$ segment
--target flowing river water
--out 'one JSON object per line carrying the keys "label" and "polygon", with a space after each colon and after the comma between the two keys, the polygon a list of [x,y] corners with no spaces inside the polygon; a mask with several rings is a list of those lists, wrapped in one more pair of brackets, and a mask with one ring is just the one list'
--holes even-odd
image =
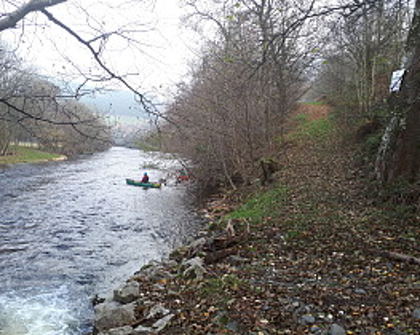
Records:
{"label": "flowing river water", "polygon": [[92,309],[90,301],[94,294],[104,295],[120,284],[149,260],[163,258],[190,233],[198,219],[195,215],[184,187],[168,186],[158,189],[145,189],[126,185],[125,177],[140,178],[142,171],[148,171],[152,180],[157,180],[176,167],[176,161],[156,153],[147,153],[125,148],[112,148],[105,152],[71,161],[39,164],[24,164],[0,169],[0,335],[74,335],[87,334],[91,331]]}

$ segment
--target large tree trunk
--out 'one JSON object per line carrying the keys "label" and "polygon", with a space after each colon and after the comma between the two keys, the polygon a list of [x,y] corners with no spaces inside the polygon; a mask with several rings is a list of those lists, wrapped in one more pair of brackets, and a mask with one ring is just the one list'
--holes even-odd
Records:
{"label": "large tree trunk", "polygon": [[377,176],[382,182],[387,183],[394,181],[399,178],[412,182],[417,179],[420,171],[420,14],[420,0],[416,0],[416,5],[412,25],[407,41],[407,49],[408,59],[406,63],[406,72],[403,78],[400,91],[394,99],[390,99],[390,109],[395,112],[395,116],[391,120],[384,134],[376,163],[376,172]]}

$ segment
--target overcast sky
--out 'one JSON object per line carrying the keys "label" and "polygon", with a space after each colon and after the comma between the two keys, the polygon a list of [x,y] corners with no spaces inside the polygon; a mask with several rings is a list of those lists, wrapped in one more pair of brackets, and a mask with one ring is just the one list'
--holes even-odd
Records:
{"label": "overcast sky", "polygon": [[[180,20],[184,11],[179,5],[179,0],[147,0],[143,1],[117,0],[72,0],[49,9],[56,17],[76,31],[86,39],[93,38],[95,30],[102,30],[113,31],[124,26],[128,30],[139,30],[129,35],[132,39],[129,43],[125,40],[115,36],[108,42],[105,57],[107,65],[119,74],[130,73],[129,80],[135,87],[147,92],[158,90],[160,94],[165,93],[179,81],[186,78],[187,64],[194,56],[198,49],[199,40],[195,34],[189,30],[183,28]],[[30,16],[30,22],[26,23],[24,29],[10,30],[2,33],[1,39],[5,40],[13,47],[18,47],[19,54],[30,64],[34,65],[40,73],[51,76],[71,80],[77,80],[77,72],[96,71],[95,65],[86,49],[72,37],[61,29],[47,22],[42,14]]]}

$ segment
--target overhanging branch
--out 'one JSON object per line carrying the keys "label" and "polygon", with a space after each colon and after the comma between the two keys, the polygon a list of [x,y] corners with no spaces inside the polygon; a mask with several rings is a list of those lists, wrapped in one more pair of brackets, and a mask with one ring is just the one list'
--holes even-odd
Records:
{"label": "overhanging branch", "polygon": [[17,23],[23,19],[27,15],[33,12],[40,11],[48,7],[54,6],[58,4],[66,2],[68,0],[31,0],[14,11],[5,15],[4,17],[0,19],[0,32],[5,30],[11,28],[15,27]]}

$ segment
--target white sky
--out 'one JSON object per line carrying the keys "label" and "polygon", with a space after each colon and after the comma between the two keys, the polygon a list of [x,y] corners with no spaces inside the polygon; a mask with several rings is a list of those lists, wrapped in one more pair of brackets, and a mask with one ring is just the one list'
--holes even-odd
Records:
{"label": "white sky", "polygon": [[[142,30],[129,35],[134,39],[130,43],[118,37],[112,37],[107,45],[106,64],[115,72],[119,74],[130,73],[128,82],[143,92],[150,92],[164,94],[179,81],[186,78],[187,64],[198,50],[199,40],[195,34],[182,26],[180,19],[183,13],[178,0],[69,0],[68,2],[49,8],[51,13],[86,39],[93,38],[92,29],[103,29],[111,31],[125,25],[127,29]],[[0,35],[0,39],[7,41],[10,47],[18,48],[18,52],[27,63],[37,67],[37,72],[60,79],[77,80],[77,70],[97,72],[96,66],[87,50],[72,37],[61,29],[47,22],[42,14],[38,14],[29,16],[30,21],[26,23],[24,29],[7,30]]]}

